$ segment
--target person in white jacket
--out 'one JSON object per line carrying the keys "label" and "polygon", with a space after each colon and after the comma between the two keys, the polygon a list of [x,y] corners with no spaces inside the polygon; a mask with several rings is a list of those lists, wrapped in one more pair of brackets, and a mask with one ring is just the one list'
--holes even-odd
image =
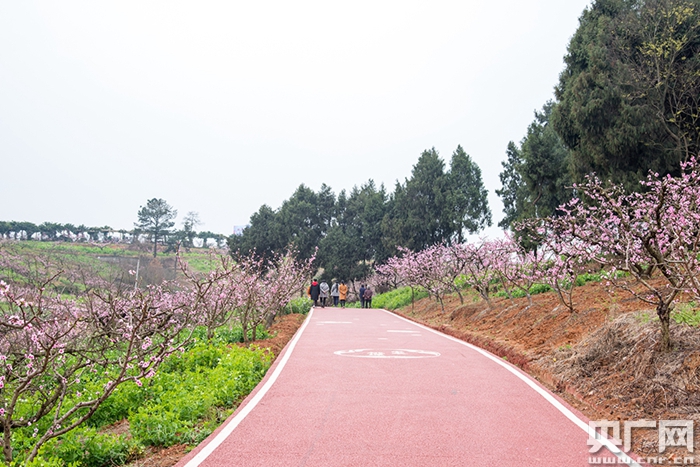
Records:
{"label": "person in white jacket", "polygon": [[325,307],[327,299],[329,295],[330,288],[328,284],[324,281],[323,280],[320,284],[320,293],[319,297],[321,302],[321,307]]}

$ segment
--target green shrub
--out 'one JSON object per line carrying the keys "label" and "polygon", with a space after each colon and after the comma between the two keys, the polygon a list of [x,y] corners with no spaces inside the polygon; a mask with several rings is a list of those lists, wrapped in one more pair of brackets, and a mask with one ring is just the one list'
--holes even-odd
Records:
{"label": "green shrub", "polygon": [[599,272],[600,273],[586,273],[578,275],[576,279],[576,286],[581,286],[589,282],[599,282],[604,280],[603,274]]}
{"label": "green shrub", "polygon": [[168,446],[177,443],[196,444],[209,435],[241,400],[252,391],[265,374],[271,362],[271,357],[264,350],[243,348],[235,346],[217,346],[211,343],[200,342],[185,352],[169,357],[152,380],[141,388],[145,394],[143,403],[129,415],[129,420],[132,434],[137,441],[145,445]]}
{"label": "green shrub", "polygon": [[298,297],[291,300],[283,309],[282,314],[308,314],[314,302],[307,297]]}
{"label": "green shrub", "polygon": [[144,402],[145,392],[135,384],[131,383],[126,383],[117,387],[109,398],[106,399],[98,408],[95,413],[87,422],[88,425],[97,428],[115,423],[128,417],[133,408],[138,407]]}
{"label": "green shrub", "polygon": [[117,465],[121,465],[134,458],[141,450],[137,443],[132,439],[127,439],[126,435],[117,435],[99,432],[93,427],[79,427],[64,435],[54,442],[49,443],[42,451],[49,452],[62,460],[67,464],[74,464],[86,467],[101,467]]}
{"label": "green shrub", "polygon": [[[79,463],[72,463],[67,465],[61,458],[54,456],[44,457],[38,454],[31,462],[27,463],[25,467],[81,467]],[[19,459],[15,459],[11,465],[14,467],[21,465]],[[0,460],[0,467],[7,467],[7,464]]]}
{"label": "green shrub", "polygon": [[372,304],[373,308],[381,308],[389,310],[393,310],[407,306],[411,304],[413,300],[418,300],[429,296],[428,292],[420,288],[414,288],[412,292],[411,287],[403,287],[381,294],[376,295],[372,300]]}
{"label": "green shrub", "polygon": [[138,412],[130,417],[130,429],[133,436],[145,445],[170,446],[179,443],[193,441],[189,435],[192,426],[191,422],[179,419],[175,412],[159,410],[157,407],[141,407]]}
{"label": "green shrub", "polygon": [[695,302],[690,302],[677,305],[673,312],[671,314],[671,318],[678,324],[686,324],[695,327],[700,326],[700,309],[698,309]]}
{"label": "green shrub", "polygon": [[[514,289],[510,291],[510,296],[514,298],[521,298],[526,297],[526,296],[525,292],[519,289]],[[508,295],[505,290],[500,290],[493,295],[496,297],[500,297],[504,298],[508,297]]]}
{"label": "green shrub", "polygon": [[[244,342],[243,333],[241,326],[222,326],[214,330],[214,336],[212,339],[212,344],[221,345],[240,343]],[[195,343],[206,341],[207,339],[207,329],[203,326],[198,326],[193,333],[193,343],[188,347],[191,348]],[[265,339],[269,337],[269,333],[262,324],[257,326],[256,333],[256,339]],[[252,329],[248,331],[248,339],[251,340],[253,335]]]}
{"label": "green shrub", "polygon": [[544,293],[552,291],[552,289],[549,285],[540,283],[535,283],[530,290],[530,294],[533,295]]}
{"label": "green shrub", "polygon": [[[534,295],[548,292],[552,291],[551,287],[546,284],[536,283],[531,287],[530,291],[530,295]],[[520,289],[515,288],[510,291],[513,298],[522,298],[527,296],[525,292]],[[507,293],[503,290],[501,290],[493,294],[497,297],[508,297]]]}

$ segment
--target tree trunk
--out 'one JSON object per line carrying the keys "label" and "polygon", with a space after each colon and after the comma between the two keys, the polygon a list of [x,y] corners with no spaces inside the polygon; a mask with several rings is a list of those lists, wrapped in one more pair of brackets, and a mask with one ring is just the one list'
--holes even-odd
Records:
{"label": "tree trunk", "polygon": [[12,455],[11,434],[11,430],[8,422],[4,425],[3,440],[3,454],[5,461],[9,464],[13,459]]}
{"label": "tree trunk", "polygon": [[670,318],[671,306],[665,302],[661,302],[657,308],[657,314],[659,318],[661,327],[661,350],[665,352],[671,350],[670,329]]}
{"label": "tree trunk", "polygon": [[459,299],[460,299],[460,303],[463,305],[464,304],[464,300],[463,296],[460,291],[459,289],[460,288],[455,285],[453,285],[453,288],[458,295]]}
{"label": "tree trunk", "polygon": [[247,334],[248,328],[247,323],[246,321],[242,321],[241,324],[243,336],[243,342],[246,343],[248,342],[248,338]]}

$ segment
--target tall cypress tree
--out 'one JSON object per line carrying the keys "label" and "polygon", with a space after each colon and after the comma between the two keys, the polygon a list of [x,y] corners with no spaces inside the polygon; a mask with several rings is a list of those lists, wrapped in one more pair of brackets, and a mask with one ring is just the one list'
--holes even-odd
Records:
{"label": "tall cypress tree", "polygon": [[596,0],[582,15],[579,28],[571,40],[565,60],[566,67],[555,90],[558,103],[552,115],[552,123],[572,153],[570,164],[575,181],[593,172],[603,179],[622,183],[633,189],[640,189],[638,181],[646,177],[649,170],[661,173],[679,173],[679,162],[700,151],[700,113],[698,108],[700,91],[700,0]]}
{"label": "tall cypress tree", "polygon": [[450,222],[451,239],[460,243],[464,241],[465,234],[473,234],[492,224],[491,212],[488,203],[488,193],[483,184],[480,168],[463,149],[459,144],[452,156],[450,164],[450,170],[447,176],[448,191],[445,216],[449,216]]}

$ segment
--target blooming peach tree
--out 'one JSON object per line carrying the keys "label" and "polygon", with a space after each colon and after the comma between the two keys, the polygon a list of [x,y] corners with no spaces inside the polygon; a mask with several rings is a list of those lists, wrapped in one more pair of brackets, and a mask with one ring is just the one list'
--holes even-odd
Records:
{"label": "blooming peach tree", "polygon": [[[187,331],[198,322],[194,310],[197,297],[186,291],[171,292],[162,287],[150,287],[144,290],[130,290],[123,293],[105,290],[92,292],[77,299],[67,299],[48,291],[58,276],[46,278],[41,288],[30,288],[0,283],[0,412],[3,457],[8,463],[13,459],[12,436],[15,429],[33,426],[35,441],[27,460],[33,459],[42,445],[52,438],[62,435],[86,421],[118,386],[128,381],[141,385],[144,379],[151,378],[164,358],[180,348],[188,339]],[[108,381],[99,388],[93,384],[98,379]]]}
{"label": "blooming peach tree", "polygon": [[[661,348],[670,350],[670,314],[679,295],[683,293],[700,300],[700,168],[700,164],[694,159],[682,165],[682,174],[676,177],[651,174],[642,183],[644,190],[639,193],[626,193],[621,186],[605,186],[597,177],[589,178],[587,183],[575,187],[580,196],[562,207],[566,215],[549,221],[550,227],[570,239],[570,246],[605,267],[611,284],[625,290],[641,300],[655,306],[661,327]],[[652,279],[652,271],[660,271],[656,276],[662,281]],[[626,280],[631,276],[635,281]]]}
{"label": "blooming peach tree", "polygon": [[238,258],[234,265],[236,272],[231,276],[235,278],[239,305],[234,311],[234,316],[242,327],[244,338],[247,342],[248,329],[252,332],[253,339],[255,339],[257,326],[267,321],[271,321],[281,309],[288,304],[295,295],[303,288],[305,281],[312,274],[312,265],[315,259],[315,254],[305,261],[297,260],[294,251],[288,251],[284,254],[279,254],[268,260],[257,258],[253,255]]}
{"label": "blooming peach tree", "polygon": [[[101,280],[95,276],[86,277],[65,272],[43,261],[27,262],[0,249],[0,270],[17,280],[10,284],[0,280],[0,444],[4,460],[9,464],[13,459],[13,434],[18,430],[33,429],[32,443],[25,462],[30,462],[48,441],[77,427],[91,417],[116,388],[128,381],[140,385],[153,376],[164,359],[189,343],[195,326],[205,325],[212,330],[236,316],[247,329],[252,329],[285,305],[302,286],[304,278],[309,276],[311,262],[298,262],[291,251],[264,264],[249,257],[235,263],[229,258],[221,258],[219,267],[210,274],[196,275],[183,266],[186,280],[139,289],[127,288]],[[69,289],[81,292],[71,296],[62,293],[68,280]]]}

